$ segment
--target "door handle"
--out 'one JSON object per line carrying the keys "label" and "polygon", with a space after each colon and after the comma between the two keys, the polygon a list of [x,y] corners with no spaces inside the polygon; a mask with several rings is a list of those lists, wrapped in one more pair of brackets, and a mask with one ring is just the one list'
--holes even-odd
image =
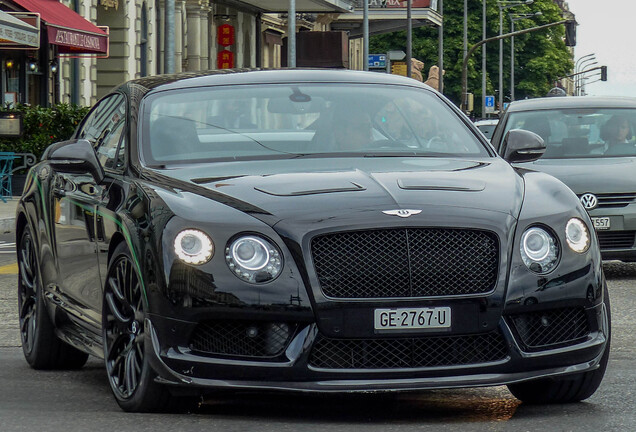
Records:
{"label": "door handle", "polygon": [[66,196],[66,193],[64,189],[57,188],[53,188],[53,195],[58,198],[61,198]]}

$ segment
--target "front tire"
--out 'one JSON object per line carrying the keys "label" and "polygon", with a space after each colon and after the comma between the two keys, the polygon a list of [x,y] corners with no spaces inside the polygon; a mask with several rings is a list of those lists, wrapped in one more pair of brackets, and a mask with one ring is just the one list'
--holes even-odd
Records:
{"label": "front tire", "polygon": [[88,354],[78,350],[59,339],[55,334],[54,326],[47,313],[43,289],[39,272],[39,264],[36,246],[28,224],[22,233],[18,246],[18,302],[20,333],[23,351],[27,363],[34,369],[79,369],[85,364],[88,358]]}
{"label": "front tire", "polygon": [[605,373],[609,357],[611,340],[611,317],[609,296],[607,292],[607,288],[605,285],[604,292],[604,302],[607,313],[607,342],[598,368],[592,371],[582,373],[568,377],[536,380],[508,385],[508,388],[515,397],[525,403],[532,404],[560,404],[578,402],[586,399],[593,395],[600,385]]}
{"label": "front tire", "polygon": [[146,344],[150,343],[149,336],[145,331],[144,326],[146,315],[147,302],[139,276],[129,251],[125,244],[121,243],[116,248],[109,263],[106,284],[104,291],[103,312],[102,316],[105,365],[111,389],[119,405],[124,411],[133,412],[184,411],[194,406],[195,400],[173,397],[168,388],[155,382],[157,375],[150,365],[146,354]]}

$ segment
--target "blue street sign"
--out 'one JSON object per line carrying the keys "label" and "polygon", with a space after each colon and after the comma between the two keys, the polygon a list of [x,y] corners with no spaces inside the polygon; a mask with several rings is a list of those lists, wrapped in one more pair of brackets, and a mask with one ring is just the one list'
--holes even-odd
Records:
{"label": "blue street sign", "polygon": [[494,113],[495,100],[495,96],[485,96],[485,114]]}
{"label": "blue street sign", "polygon": [[386,61],[387,59],[386,54],[369,54],[368,59],[368,67],[371,68],[386,68]]}

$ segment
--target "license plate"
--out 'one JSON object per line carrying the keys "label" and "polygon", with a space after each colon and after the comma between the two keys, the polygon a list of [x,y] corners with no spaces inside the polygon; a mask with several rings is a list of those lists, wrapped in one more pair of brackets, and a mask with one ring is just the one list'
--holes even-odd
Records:
{"label": "license plate", "polygon": [[374,312],[374,326],[376,330],[395,330],[418,329],[424,329],[447,328],[451,327],[451,307],[435,307],[433,308],[408,308],[386,309],[376,309]]}
{"label": "license plate", "polygon": [[591,217],[593,225],[596,230],[605,230],[610,229],[610,218],[608,217]]}

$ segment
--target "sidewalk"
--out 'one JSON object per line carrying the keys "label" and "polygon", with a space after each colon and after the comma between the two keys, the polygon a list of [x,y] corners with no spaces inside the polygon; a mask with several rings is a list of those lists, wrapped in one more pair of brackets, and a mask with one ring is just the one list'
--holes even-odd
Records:
{"label": "sidewalk", "polygon": [[15,216],[16,208],[19,198],[20,197],[14,197],[10,198],[7,198],[7,203],[0,201],[0,233],[9,233],[14,231],[15,227]]}

